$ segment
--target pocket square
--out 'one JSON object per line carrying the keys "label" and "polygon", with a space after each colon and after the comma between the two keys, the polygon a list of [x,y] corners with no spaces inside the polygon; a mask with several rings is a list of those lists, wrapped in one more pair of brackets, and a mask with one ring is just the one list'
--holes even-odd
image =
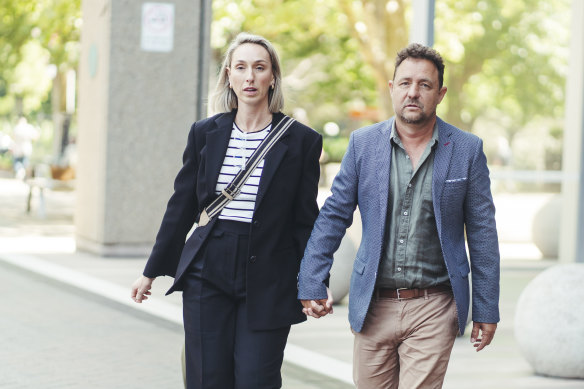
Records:
{"label": "pocket square", "polygon": [[453,183],[465,181],[467,180],[467,177],[461,177],[463,178],[449,179],[445,180],[446,183]]}

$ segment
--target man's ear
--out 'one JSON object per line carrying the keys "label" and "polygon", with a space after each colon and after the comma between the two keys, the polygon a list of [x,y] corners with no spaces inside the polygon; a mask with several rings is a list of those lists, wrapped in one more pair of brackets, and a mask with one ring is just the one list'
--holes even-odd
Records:
{"label": "man's ear", "polygon": [[447,91],[447,87],[445,86],[444,86],[440,89],[439,94],[439,99],[438,104],[442,101]]}

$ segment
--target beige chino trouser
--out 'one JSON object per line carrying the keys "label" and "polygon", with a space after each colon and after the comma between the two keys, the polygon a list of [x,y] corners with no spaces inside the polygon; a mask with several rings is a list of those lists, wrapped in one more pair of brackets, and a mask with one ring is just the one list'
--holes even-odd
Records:
{"label": "beige chino trouser", "polygon": [[358,333],[354,332],[354,349],[353,378],[358,389],[390,389],[441,388],[443,383],[451,352],[458,330],[457,311],[452,293],[447,291],[411,299],[383,298],[373,297],[362,331]]}

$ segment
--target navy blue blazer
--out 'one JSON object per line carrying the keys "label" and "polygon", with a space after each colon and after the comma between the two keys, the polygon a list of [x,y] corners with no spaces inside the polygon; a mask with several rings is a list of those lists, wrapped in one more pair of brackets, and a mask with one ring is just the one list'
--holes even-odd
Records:
{"label": "navy blue blazer", "polygon": [[[497,232],[495,222],[495,210],[490,189],[489,171],[482,147],[482,140],[474,135],[460,130],[438,118],[439,141],[435,153],[432,182],[432,194],[436,223],[443,254],[456,302],[460,333],[465,331],[470,301],[469,273],[472,268],[472,320],[478,322],[494,323],[499,321],[499,281],[500,263]],[[321,299],[327,297],[324,282],[328,275],[336,251],[346,230],[351,225],[355,207],[359,206],[362,222],[362,240],[355,259],[351,279],[349,301],[349,322],[354,331],[361,332],[372,296],[382,253],[387,214],[392,146],[390,140],[393,118],[353,132],[339,172],[335,178],[331,188],[332,194],[323,205],[304,254],[299,277],[299,299]],[[465,244],[465,227],[470,257],[470,267]]]}
{"label": "navy blue blazer", "polygon": [[[250,230],[249,260],[247,271],[247,300],[249,324],[251,329],[269,329],[282,327],[306,320],[296,296],[297,288],[297,277],[303,252],[318,213],[317,196],[320,171],[319,160],[322,148],[322,137],[318,133],[296,121],[266,155]],[[199,121],[192,125],[183,157],[183,166],[175,179],[174,192],[169,201],[151,254],[142,274],[150,278],[166,275],[174,277],[174,282],[167,294],[182,289],[181,280],[215,224],[217,217],[203,227],[197,227],[185,243],[187,235],[202,211],[216,196],[215,187],[226,152],[236,114],[236,110]],[[283,113],[275,113],[273,117],[273,127],[283,118]]]}

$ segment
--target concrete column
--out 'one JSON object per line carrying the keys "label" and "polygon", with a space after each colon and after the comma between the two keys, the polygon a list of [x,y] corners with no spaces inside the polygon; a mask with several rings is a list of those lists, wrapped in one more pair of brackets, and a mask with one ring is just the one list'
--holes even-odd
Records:
{"label": "concrete column", "polygon": [[435,0],[413,0],[412,2],[413,20],[417,21],[416,23],[412,23],[410,30],[410,36],[409,43],[419,43],[431,47],[434,43],[434,24],[435,4]]}
{"label": "concrete column", "polygon": [[561,262],[584,262],[584,23],[584,2],[576,0],[572,2],[572,18],[571,35],[570,60],[566,90],[566,96],[563,155],[562,210],[560,233],[559,258]]}
{"label": "concrete column", "polygon": [[210,0],[174,0],[156,3],[134,0],[85,0],[82,4],[83,17],[82,48],[79,71],[78,152],[77,193],[75,217],[77,248],[106,256],[127,255],[146,255],[150,250],[168,199],[172,192],[173,180],[182,163],[181,159],[190,126],[194,120],[206,115],[206,109],[202,103],[207,90],[209,47]]}

